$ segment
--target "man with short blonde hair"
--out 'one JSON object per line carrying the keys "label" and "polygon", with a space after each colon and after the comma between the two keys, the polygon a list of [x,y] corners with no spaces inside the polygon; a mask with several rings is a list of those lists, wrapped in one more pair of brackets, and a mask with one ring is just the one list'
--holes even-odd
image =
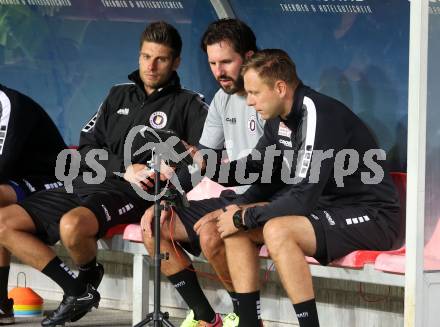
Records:
{"label": "man with short blonde hair", "polygon": [[[318,327],[319,323],[310,271],[304,256],[312,256],[324,265],[355,250],[389,250],[399,233],[399,204],[394,186],[386,168],[385,158],[367,127],[355,114],[340,102],[317,92],[303,85],[297,76],[294,63],[284,51],[277,49],[267,49],[255,53],[243,67],[244,85],[247,92],[247,103],[252,106],[267,120],[264,134],[255,148],[262,153],[271,145],[280,151],[282,160],[274,161],[273,176],[283,170],[288,172],[288,176],[283,176],[266,184],[254,184],[219,217],[218,230],[225,243],[229,269],[235,289],[240,299],[240,327],[258,327],[259,299],[258,271],[259,267],[256,246],[265,243],[278,271],[282,283],[292,303],[301,327]],[[355,171],[346,174],[346,151],[353,154],[354,162],[359,162]],[[250,155],[246,160],[248,170],[264,172],[261,160],[255,162]],[[269,196],[281,191],[281,195],[267,204],[257,206],[253,204],[269,200]],[[367,160],[372,154],[376,154],[376,160]],[[371,174],[378,178],[371,178]]]}

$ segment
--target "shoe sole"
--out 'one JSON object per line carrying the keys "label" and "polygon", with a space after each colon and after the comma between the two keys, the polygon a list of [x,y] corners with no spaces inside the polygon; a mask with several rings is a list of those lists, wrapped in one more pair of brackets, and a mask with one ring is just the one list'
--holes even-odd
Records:
{"label": "shoe sole", "polygon": [[[79,319],[83,317],[89,312],[91,312],[93,308],[94,308],[98,309],[99,303],[99,301],[91,306],[88,310],[80,312],[76,317],[80,316],[80,318]],[[70,322],[67,320],[63,322],[59,322],[52,324],[46,325],[43,327],[50,327],[65,326],[66,322]],[[70,318],[72,319],[74,318]]]}
{"label": "shoe sole", "polygon": [[0,326],[6,325],[10,325],[15,324],[15,318],[13,317],[10,317],[6,318],[0,318]]}

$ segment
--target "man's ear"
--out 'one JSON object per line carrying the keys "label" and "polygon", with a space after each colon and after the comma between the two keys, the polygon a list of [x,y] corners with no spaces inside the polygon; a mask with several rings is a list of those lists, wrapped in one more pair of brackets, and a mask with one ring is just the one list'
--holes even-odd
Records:
{"label": "man's ear", "polygon": [[250,50],[246,52],[244,58],[246,60],[250,58],[254,53],[254,51]]}
{"label": "man's ear", "polygon": [[274,85],[274,88],[280,97],[284,97],[286,95],[287,91],[287,84],[285,82],[281,80],[277,80]]}
{"label": "man's ear", "polygon": [[173,66],[173,70],[176,71],[177,71],[178,68],[181,62],[181,57],[179,57],[181,56],[177,57],[174,59]]}

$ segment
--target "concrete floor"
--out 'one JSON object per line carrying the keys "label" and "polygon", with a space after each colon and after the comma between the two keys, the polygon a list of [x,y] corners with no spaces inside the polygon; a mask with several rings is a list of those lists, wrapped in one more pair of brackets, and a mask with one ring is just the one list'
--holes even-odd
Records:
{"label": "concrete floor", "polygon": [[[131,311],[125,311],[115,310],[104,308],[100,308],[96,311],[95,309],[80,320],[74,323],[66,323],[66,326],[82,326],[123,327],[127,327],[131,326]],[[41,327],[40,323],[43,317],[38,317],[26,318],[16,317],[16,323],[12,326],[35,327]],[[50,311],[56,309],[59,303],[52,301],[45,301],[44,307],[45,315]],[[181,320],[171,319],[171,321],[175,326],[179,326]],[[153,324],[149,324],[150,327]]]}

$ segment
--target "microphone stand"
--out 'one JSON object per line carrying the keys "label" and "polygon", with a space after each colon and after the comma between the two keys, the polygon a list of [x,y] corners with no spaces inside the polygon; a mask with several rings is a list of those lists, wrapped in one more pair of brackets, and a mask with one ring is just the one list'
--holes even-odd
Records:
{"label": "microphone stand", "polygon": [[154,192],[155,196],[154,207],[154,276],[154,308],[153,312],[147,314],[146,318],[133,327],[139,327],[144,326],[152,322],[154,327],[166,326],[171,327],[175,327],[169,320],[169,312],[160,312],[160,301],[161,261],[169,259],[169,253],[160,253],[160,218],[162,210],[168,210],[171,205],[187,205],[187,200],[185,194],[181,194],[176,190],[168,189],[162,199],[165,201],[165,205],[161,205],[159,196],[160,192],[160,174],[161,154],[157,153],[153,150],[152,152],[153,156],[152,160],[155,173],[155,179]]}

